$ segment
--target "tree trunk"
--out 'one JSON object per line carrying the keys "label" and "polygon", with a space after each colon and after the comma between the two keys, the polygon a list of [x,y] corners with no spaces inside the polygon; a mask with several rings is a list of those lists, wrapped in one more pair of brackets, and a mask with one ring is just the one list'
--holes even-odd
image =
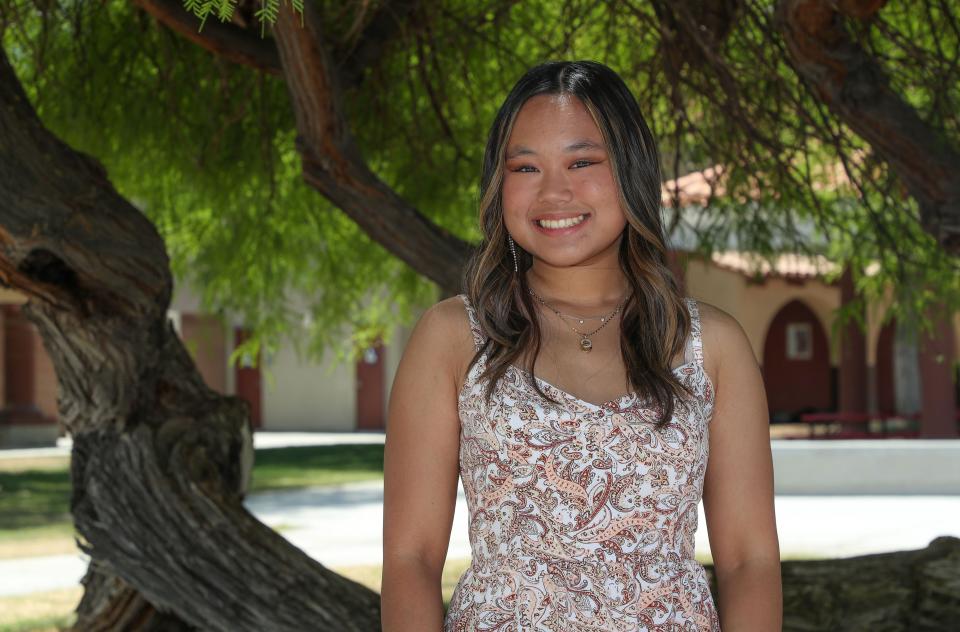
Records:
{"label": "tree trunk", "polygon": [[[960,539],[946,536],[934,539],[925,549],[860,556],[845,559],[783,562],[782,569],[784,604],[784,632],[943,632],[960,629]],[[829,530],[829,523],[821,527]]]}
{"label": "tree trunk", "polygon": [[93,558],[78,614],[77,630],[192,629],[242,631],[325,629],[364,630],[379,629],[379,595],[326,569],[252,516],[242,504],[254,458],[249,415],[244,401],[212,392],[205,384],[166,315],[173,285],[163,241],[151,223],[113,188],[99,163],[61,143],[40,124],[4,53],[0,49],[0,281],[29,297],[22,311],[38,329],[59,378],[59,416],[73,439],[71,508],[81,548]]}

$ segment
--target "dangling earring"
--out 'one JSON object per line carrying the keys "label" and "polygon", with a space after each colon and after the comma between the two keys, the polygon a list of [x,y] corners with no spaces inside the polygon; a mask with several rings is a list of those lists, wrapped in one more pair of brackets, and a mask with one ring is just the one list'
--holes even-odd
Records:
{"label": "dangling earring", "polygon": [[512,236],[508,235],[508,240],[510,249],[513,257],[514,265],[514,271],[516,272],[518,271],[517,256],[514,243]]}

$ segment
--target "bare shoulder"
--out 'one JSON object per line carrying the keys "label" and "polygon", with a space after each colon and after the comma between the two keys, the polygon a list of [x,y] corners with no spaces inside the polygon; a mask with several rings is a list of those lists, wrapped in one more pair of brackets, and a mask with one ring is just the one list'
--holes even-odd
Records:
{"label": "bare shoulder", "polygon": [[728,367],[733,364],[752,363],[756,366],[756,359],[745,331],[737,319],[726,311],[710,303],[696,300],[700,317],[705,368],[716,386],[720,384],[724,371],[724,364]]}
{"label": "bare shoulder", "polygon": [[411,335],[408,348],[413,344],[415,353],[440,358],[449,370],[455,384],[460,384],[466,366],[473,354],[474,346],[470,323],[463,300],[458,296],[452,296],[435,303],[425,310],[419,319]]}
{"label": "bare shoulder", "polygon": [[435,335],[442,337],[448,347],[455,347],[453,351],[461,351],[465,348],[473,348],[473,340],[469,317],[466,310],[466,305],[460,296],[451,296],[436,303],[427,310],[429,318],[425,312],[424,317],[429,319],[429,326],[435,329]]}
{"label": "bare shoulder", "polygon": [[743,330],[737,319],[726,311],[712,304],[700,300],[696,300],[701,321],[702,328],[702,333],[705,338],[708,334],[708,330],[712,333],[716,333],[723,332],[727,334],[734,333],[739,330]]}

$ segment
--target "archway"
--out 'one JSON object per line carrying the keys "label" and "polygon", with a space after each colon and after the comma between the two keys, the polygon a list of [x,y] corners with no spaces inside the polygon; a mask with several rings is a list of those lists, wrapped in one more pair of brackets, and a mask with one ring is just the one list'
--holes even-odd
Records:
{"label": "archway", "polygon": [[795,419],[799,413],[833,409],[828,339],[815,313],[803,302],[795,299],[783,306],[775,315],[765,337],[763,357],[763,373],[771,419],[777,421]]}

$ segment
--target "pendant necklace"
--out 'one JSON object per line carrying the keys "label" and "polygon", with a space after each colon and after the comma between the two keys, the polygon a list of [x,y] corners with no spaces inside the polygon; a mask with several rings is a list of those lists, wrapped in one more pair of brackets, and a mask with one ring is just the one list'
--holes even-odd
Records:
{"label": "pendant necklace", "polygon": [[[593,346],[590,337],[595,334],[613,319],[614,316],[620,311],[624,304],[625,300],[621,302],[613,312],[609,315],[599,317],[602,324],[592,332],[586,333],[580,331],[566,323],[564,316],[561,312],[550,305],[532,289],[528,288],[530,293],[541,303],[546,307],[558,315],[563,322],[572,330],[580,336],[579,347],[582,351],[587,352],[591,351]],[[581,324],[588,318],[576,317]]]}

